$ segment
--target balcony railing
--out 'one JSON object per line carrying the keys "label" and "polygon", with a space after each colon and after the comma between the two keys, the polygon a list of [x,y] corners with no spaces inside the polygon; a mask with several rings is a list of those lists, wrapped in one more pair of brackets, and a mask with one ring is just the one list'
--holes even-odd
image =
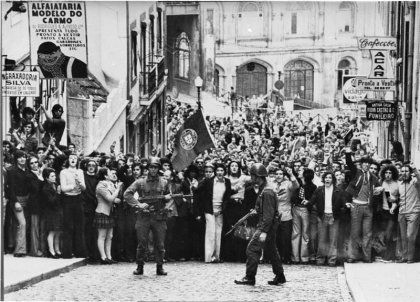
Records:
{"label": "balcony railing", "polygon": [[159,86],[162,82],[164,78],[165,74],[165,61],[163,60],[161,60],[158,65],[158,84]]}
{"label": "balcony railing", "polygon": [[155,67],[154,66],[148,74],[148,84],[147,82],[148,89],[147,89],[149,96],[155,91],[157,86],[156,79],[156,74],[157,68]]}

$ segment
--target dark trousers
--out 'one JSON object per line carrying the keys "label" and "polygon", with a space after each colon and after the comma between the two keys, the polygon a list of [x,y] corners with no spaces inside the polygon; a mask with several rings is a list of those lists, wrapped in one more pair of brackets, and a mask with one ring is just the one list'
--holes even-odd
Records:
{"label": "dark trousers", "polygon": [[173,236],[174,236],[174,258],[177,259],[183,258],[188,259],[191,257],[191,251],[190,234],[189,230],[190,220],[189,216],[178,217],[179,216],[175,218],[175,228]]}
{"label": "dark trousers", "polygon": [[351,237],[349,253],[349,259],[359,259],[359,248],[361,248],[363,260],[371,260],[372,233],[372,226],[373,212],[371,208],[367,205],[363,205],[352,203],[355,208],[351,208]]}
{"label": "dark trousers", "polygon": [[97,229],[93,227],[93,221],[95,216],[95,212],[93,211],[89,211],[91,212],[85,212],[85,239],[88,256],[91,260],[99,260],[100,258],[99,252],[97,246]]}
{"label": "dark trousers", "polygon": [[73,253],[75,257],[79,257],[83,258],[87,257],[87,253],[84,235],[84,224],[85,226],[84,217],[84,212],[82,204],[82,200],[80,195],[75,196],[71,196],[63,195],[63,221],[64,225],[63,234],[63,258],[71,258]]}
{"label": "dark trousers", "polygon": [[334,218],[332,214],[324,214],[322,219],[318,217],[318,249],[316,259],[317,264],[325,264],[326,258],[329,265],[335,265],[337,258],[337,246],[339,226],[339,220]]}
{"label": "dark trousers", "polygon": [[124,208],[124,216],[123,231],[124,235],[123,242],[123,254],[128,260],[135,259],[136,255],[137,239],[135,227],[136,219],[136,214],[134,209],[130,207]]}
{"label": "dark trousers", "polygon": [[174,249],[175,247],[175,236],[174,238],[175,231],[175,227],[176,217],[172,216],[174,217],[169,217],[167,221],[167,228],[165,238],[165,254],[166,258],[174,259],[175,257]]}
{"label": "dark trousers", "polygon": [[151,214],[150,216],[140,215],[137,219],[135,227],[136,228],[137,238],[138,243],[137,248],[136,262],[140,265],[144,265],[146,255],[148,246],[149,236],[149,231],[151,230],[153,234],[154,244],[154,248],[155,258],[157,265],[163,265],[163,261],[165,252],[165,245],[164,247],[166,230],[167,229],[166,220],[156,220]]}
{"label": "dark trousers", "polygon": [[312,261],[316,260],[318,247],[318,236],[319,236],[318,232],[319,226],[318,227],[319,222],[318,217],[318,212],[314,210],[312,210],[309,214],[309,243],[308,247],[309,255],[309,260]]}
{"label": "dark trousers", "polygon": [[292,220],[288,220],[290,221],[281,221],[278,228],[277,233],[277,248],[280,256],[282,260],[282,262],[286,262],[286,263],[291,261],[292,250],[291,239],[292,231],[292,227],[293,225]]}
{"label": "dark trousers", "polygon": [[204,249],[205,227],[205,221],[203,218],[199,220],[194,219],[196,218],[191,218],[190,223],[190,233],[192,240],[191,244],[192,246],[191,257],[197,259],[204,259]]}
{"label": "dark trousers", "polygon": [[337,259],[340,263],[347,259],[350,242],[350,213],[348,212],[343,212],[340,217],[339,221],[338,250],[338,254]]}
{"label": "dark trousers", "polygon": [[264,255],[268,261],[270,260],[274,274],[279,275],[284,272],[281,260],[276,245],[276,238],[277,226],[273,226],[267,234],[266,241],[262,243],[259,239],[261,232],[257,230],[252,237],[247,247],[246,276],[251,279],[255,279],[257,272],[259,261],[261,257],[262,251],[264,248]]}
{"label": "dark trousers", "polygon": [[389,210],[382,210],[378,213],[377,222],[378,225],[376,237],[378,248],[377,246],[378,253],[383,259],[388,260],[394,260],[396,252],[396,240],[393,238],[396,237],[397,223],[398,216],[395,214],[390,214]]}

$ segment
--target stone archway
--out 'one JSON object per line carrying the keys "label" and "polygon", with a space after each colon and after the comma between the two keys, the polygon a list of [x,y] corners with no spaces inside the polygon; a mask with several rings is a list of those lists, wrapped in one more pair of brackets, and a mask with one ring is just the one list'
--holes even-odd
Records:
{"label": "stone archway", "polygon": [[237,68],[236,73],[236,89],[237,95],[245,97],[246,95],[250,96],[255,95],[257,96],[261,94],[265,95],[267,92],[267,68],[259,63],[253,62],[249,62]]}

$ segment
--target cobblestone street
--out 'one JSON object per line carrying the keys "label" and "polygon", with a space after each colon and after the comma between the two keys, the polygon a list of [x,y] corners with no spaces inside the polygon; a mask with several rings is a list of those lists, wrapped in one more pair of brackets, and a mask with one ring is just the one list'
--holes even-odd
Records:
{"label": "cobblestone street", "polygon": [[119,301],[342,301],[347,302],[352,301],[345,283],[344,271],[342,267],[336,268],[294,265],[285,265],[285,274],[288,282],[281,286],[271,286],[266,283],[273,277],[270,265],[261,265],[258,272],[256,287],[235,285],[233,280],[244,276],[245,264],[234,263],[210,264],[192,262],[168,263],[164,268],[169,272],[168,276],[155,276],[155,263],[146,263],[144,276],[135,276],[131,273],[135,268],[134,264],[123,263],[109,266],[89,265],[51,279],[43,281],[28,288],[5,295],[5,300],[26,301],[31,300],[54,301],[58,300]]}

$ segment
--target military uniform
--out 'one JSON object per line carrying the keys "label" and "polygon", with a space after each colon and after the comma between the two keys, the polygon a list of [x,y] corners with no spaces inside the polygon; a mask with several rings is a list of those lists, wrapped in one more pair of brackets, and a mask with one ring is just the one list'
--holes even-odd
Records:
{"label": "military uniform", "polygon": [[[277,209],[277,197],[272,189],[264,188],[257,198],[255,209],[258,216],[257,230],[252,237],[247,247],[246,254],[247,254],[246,269],[246,276],[251,279],[255,279],[259,261],[261,257],[263,248],[265,257],[271,262],[274,274],[277,276],[284,273],[281,261],[276,245],[276,234],[280,219]],[[262,232],[268,233],[265,242],[260,242],[259,237]]]}
{"label": "military uniform", "polygon": [[140,198],[166,195],[170,193],[167,181],[157,175],[158,176],[152,177],[149,172],[148,177],[137,180],[127,188],[124,194],[124,198],[131,207],[138,207],[140,203],[148,203],[149,207],[144,210],[140,209],[137,215],[135,227],[136,229],[138,244],[137,248],[136,261],[140,268],[143,266],[148,244],[148,237],[150,229],[153,232],[155,257],[158,269],[162,268],[165,250],[164,247],[165,235],[167,227],[166,223],[167,217],[167,209],[165,209],[165,199],[152,199],[144,201],[139,201],[134,198],[134,194],[137,192]]}

